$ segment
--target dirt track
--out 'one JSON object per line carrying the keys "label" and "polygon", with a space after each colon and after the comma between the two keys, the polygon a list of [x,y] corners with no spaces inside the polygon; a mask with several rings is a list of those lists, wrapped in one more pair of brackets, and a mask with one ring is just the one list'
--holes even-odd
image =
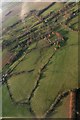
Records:
{"label": "dirt track", "polygon": [[75,118],[75,114],[76,104],[76,92],[75,91],[71,91],[70,94],[70,98],[69,111],[69,118]]}

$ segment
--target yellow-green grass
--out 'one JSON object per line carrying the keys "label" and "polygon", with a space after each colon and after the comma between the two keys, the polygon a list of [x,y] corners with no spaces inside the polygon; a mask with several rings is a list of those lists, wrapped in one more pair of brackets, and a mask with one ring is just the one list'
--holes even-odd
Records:
{"label": "yellow-green grass", "polygon": [[[28,54],[26,56],[23,60],[24,61],[21,61],[19,65],[13,70],[13,73],[24,71],[29,71],[27,70],[35,69],[34,74],[33,76],[32,73],[21,74],[17,76],[14,76],[9,79],[8,83],[10,87],[11,93],[12,93],[14,98],[16,98],[14,99],[18,101],[24,99],[25,99],[25,95],[26,93],[26,97],[27,99],[28,97],[29,96],[31,92],[30,90],[32,90],[34,86],[35,82],[38,72],[41,68],[41,67],[45,65],[45,62],[46,64],[48,60],[53,53],[54,49],[53,51],[54,47],[53,46],[48,48],[49,47],[42,49],[40,49],[43,43],[44,46],[44,43],[42,39],[40,42],[39,40],[38,46],[39,47]],[[22,90],[22,88],[19,83],[19,79],[20,81],[23,80],[24,80],[24,84],[26,88],[26,90],[26,91]],[[28,88],[29,87],[26,87],[26,82],[28,83],[29,78],[31,75],[31,81],[30,81],[32,86]],[[21,90],[22,92],[20,96],[18,96],[19,89]],[[70,48],[69,47],[69,46],[67,43],[68,47],[65,46],[65,52],[66,51],[67,51],[66,49]],[[63,48],[62,52],[63,51],[62,53],[66,54],[65,53]],[[60,74],[59,78],[61,76],[62,72],[58,74]],[[49,72],[50,76],[52,76],[51,73],[50,74]],[[28,90],[27,95],[26,92],[27,90]],[[72,34],[71,32],[70,37]],[[71,42],[74,43],[74,42],[75,41]],[[26,77],[24,76],[27,75]],[[22,84],[21,81],[20,83]],[[17,91],[18,91],[18,92],[14,92]],[[40,56],[41,54],[41,58]],[[27,78],[27,82],[26,80]],[[18,90],[18,86],[19,88]],[[28,93],[29,91],[29,95]],[[75,37],[74,38],[75,40]]]}
{"label": "yellow-green grass", "polygon": [[32,28],[37,28],[37,29],[43,26],[43,22],[42,22],[39,24]]}
{"label": "yellow-green grass", "polygon": [[41,57],[40,58],[36,64],[36,69],[34,70],[34,74],[36,77],[36,79],[39,73],[41,78],[42,74],[42,73],[44,66],[46,66],[51,58],[54,54],[55,52],[53,48],[53,46],[48,49],[48,48],[43,49],[41,53]]}
{"label": "yellow-green grass", "polygon": [[[25,52],[24,54],[21,58],[14,63],[10,67],[13,71],[13,73],[25,71],[25,73],[19,73],[21,74],[11,76],[8,80],[8,83],[12,96],[16,102],[23,100],[27,100],[29,97],[37,81],[37,76],[41,73],[39,85],[34,93],[34,95],[31,100],[31,105],[32,109],[35,113],[37,117],[42,117],[47,110],[48,110],[50,106],[53,102],[58,93],[77,87],[78,83],[78,33],[71,30],[70,31],[68,27],[66,28],[69,32],[67,36],[66,35],[63,37],[68,37],[68,39],[66,44],[63,48],[59,49],[54,55],[54,46],[48,47],[47,46],[47,41],[45,40],[40,40],[37,45],[36,49],[33,50],[31,49],[35,48],[36,44],[36,42],[30,45],[30,46],[28,49],[32,50],[31,52],[27,54]],[[4,115],[13,116],[11,115],[19,116],[20,113],[20,116],[26,115],[27,117],[31,114],[30,113],[26,113],[25,115],[25,110],[24,110],[21,108],[14,108],[14,106],[10,99],[7,99],[10,97],[7,97],[8,93],[6,88],[4,86],[4,90],[3,94],[5,95],[3,99],[4,99],[4,103],[3,101],[4,106],[3,110]],[[63,7],[63,3],[56,3],[56,4],[47,10],[45,14],[45,12],[41,15],[45,15],[49,14],[49,12],[53,10],[54,12],[58,10]],[[59,117],[62,116],[62,112],[63,110],[64,111],[63,116],[66,116],[65,103],[63,100],[63,105],[61,108],[57,108],[58,110],[62,110],[62,111],[56,114],[54,115],[53,113],[52,117],[57,117],[57,114],[59,114]],[[28,27],[32,26],[33,22],[35,23],[34,17],[33,15],[29,20],[27,18],[26,20],[26,24]],[[42,69],[46,64],[46,67],[43,71]],[[11,109],[15,109],[14,112],[9,110]],[[34,69],[34,71],[28,72],[27,71],[31,70]],[[42,28],[42,32],[44,32],[44,31]],[[27,110],[27,106],[25,109]],[[41,24],[40,24],[38,25],[43,25]],[[56,30],[59,31],[59,30],[60,29]],[[22,37],[21,41],[23,39]],[[12,68],[16,67],[15,68],[15,69]],[[42,47],[47,47],[45,48]],[[53,56],[52,58],[50,57]],[[5,108],[6,105],[6,110]]]}
{"label": "yellow-green grass", "polygon": [[[36,21],[37,23],[37,18],[34,17],[34,16],[30,16],[26,18],[22,20],[23,21],[15,26],[17,27],[13,28],[16,30],[23,29],[23,26],[25,29],[25,27],[29,27],[32,26]],[[27,30],[28,29],[26,29],[26,30]]]}
{"label": "yellow-green grass", "polygon": [[[13,70],[13,73],[17,72],[24,71],[24,70],[27,71],[30,70],[31,68],[34,68],[38,59],[39,60],[39,57],[40,57],[40,52],[41,50],[40,49],[42,49],[43,47],[45,47],[50,44],[47,43],[47,40],[40,40],[38,43],[36,42],[33,43],[29,46],[28,50],[32,50],[29,54],[24,53],[23,56],[18,60],[14,62],[10,67],[11,70]],[[35,47],[36,49],[34,49]],[[33,48],[34,50],[32,50]],[[32,66],[30,67],[30,66]],[[33,59],[33,60],[32,60]],[[24,65],[24,66],[23,65]],[[17,66],[17,67],[16,67]],[[21,67],[22,66],[22,67]],[[14,68],[15,68],[15,69]],[[14,69],[14,70],[13,69]]]}
{"label": "yellow-green grass", "polygon": [[78,8],[78,4],[77,2],[75,6],[71,8],[71,11],[76,11]]}
{"label": "yellow-green grass", "polygon": [[[0,116],[2,116],[2,86],[0,85]],[[1,73],[0,74],[1,75]],[[1,71],[0,71],[1,72]]]}
{"label": "yellow-green grass", "polygon": [[47,15],[51,12],[55,12],[62,8],[64,6],[63,3],[60,3],[58,2],[56,3],[45,11],[40,15],[45,16]]}
{"label": "yellow-green grass", "polygon": [[2,66],[4,67],[8,62],[12,53],[6,48],[4,50],[3,48],[2,55]]}
{"label": "yellow-green grass", "polygon": [[2,55],[3,59],[4,59],[8,52],[7,48],[6,50],[5,48],[2,53]]}
{"label": "yellow-green grass", "polygon": [[16,100],[14,101],[20,101],[25,99],[26,97],[26,100],[29,96],[31,92],[33,87],[34,87],[36,79],[33,74],[32,72],[30,73],[25,73],[17,75],[12,76],[8,81],[8,85],[10,86],[10,90],[14,99]]}
{"label": "yellow-green grass", "polygon": [[36,49],[38,49],[35,51],[41,51],[41,48],[47,47],[49,44],[47,40],[41,39],[41,40],[34,42],[29,46],[28,50],[31,50],[35,48]]}
{"label": "yellow-green grass", "polygon": [[[8,80],[8,84],[10,88],[10,90],[14,99],[16,100],[14,101],[19,101],[25,99],[26,97],[26,100],[29,96],[31,92],[35,85],[37,79],[38,73],[41,68],[42,67],[47,63],[49,58],[50,58],[53,53],[53,48],[52,46],[49,50],[47,47],[46,51],[42,50],[42,56],[39,56],[39,53],[38,48],[36,51],[32,51],[32,53],[34,52],[33,56],[30,52],[30,56],[27,55],[27,57],[26,55],[27,59],[25,59],[25,63],[23,60],[13,71],[13,73],[20,72],[25,70],[26,72],[27,73],[21,73],[18,75],[14,75]],[[28,72],[26,71],[30,70],[32,69],[36,69],[32,72]],[[27,60],[28,58],[28,62]]]}
{"label": "yellow-green grass", "polygon": [[49,43],[47,39],[44,40],[43,38],[41,41],[40,39],[37,45],[37,48],[41,49],[42,48],[49,46]]}
{"label": "yellow-green grass", "polygon": [[6,40],[10,40],[11,39],[11,35],[6,33],[6,34],[3,35],[3,41]]}
{"label": "yellow-green grass", "polygon": [[[46,111],[47,110],[48,110],[51,104],[54,100],[58,93],[61,92],[71,89],[76,88],[78,85],[78,45],[76,44],[75,46],[75,42],[77,43],[76,40],[77,42],[77,37],[74,37],[74,35],[71,39],[72,34],[70,32],[70,38],[68,40],[67,45],[57,52],[56,53],[53,57],[43,73],[40,83],[40,84],[36,91],[34,96],[31,101],[32,108],[36,115],[41,117],[42,116],[43,116]],[[73,43],[74,45],[71,44]]]}
{"label": "yellow-green grass", "polygon": [[78,29],[79,28],[79,24],[77,23],[73,25],[72,26],[73,29]]}
{"label": "yellow-green grass", "polygon": [[[52,3],[51,2],[38,2],[37,0],[36,2],[29,2],[27,3],[28,6],[27,6],[29,10],[40,10],[44,8],[47,6]],[[29,7],[28,7],[29,6]]]}
{"label": "yellow-green grass", "polygon": [[15,117],[13,116],[18,117],[33,117],[33,116],[29,111],[29,106],[25,105],[17,105],[14,103],[12,101],[9,95],[9,93],[6,85],[5,83],[2,87],[2,116],[5,117]]}
{"label": "yellow-green grass", "polygon": [[[0,58],[0,75],[2,72],[2,58]],[[0,55],[0,57],[1,57],[1,56]]]}
{"label": "yellow-green grass", "polygon": [[[14,39],[12,38],[16,38],[15,35],[16,33],[16,36],[20,36],[18,35],[25,33],[23,32],[28,30],[27,29],[33,25],[33,23],[34,25],[36,21],[37,23],[37,19],[33,16],[32,17],[28,19],[27,17],[28,20],[18,24],[19,25],[14,26],[16,27],[12,29],[11,30],[8,35],[8,33],[6,33],[3,37],[3,39],[6,40],[11,40],[11,38]],[[17,32],[15,31],[20,30]],[[12,37],[12,35],[13,35],[13,36]]]}
{"label": "yellow-green grass", "polygon": [[67,29],[68,33],[67,36],[64,37],[68,37],[67,45],[65,47],[69,46],[70,45],[78,45],[78,41],[79,43],[78,38],[78,32],[71,30],[67,27],[65,28],[64,24],[62,27],[63,30],[64,28],[65,32]]}
{"label": "yellow-green grass", "polygon": [[77,16],[72,19],[71,20],[69,23],[70,24],[74,24],[72,23],[78,22],[78,16]]}
{"label": "yellow-green grass", "polygon": [[9,67],[11,70],[11,71],[23,60],[25,56],[25,54],[23,54],[22,57],[21,57],[16,61]]}
{"label": "yellow-green grass", "polygon": [[75,28],[78,29],[79,25],[79,17],[77,16],[73,18],[73,20],[72,18],[68,24],[70,26],[75,29]]}
{"label": "yellow-green grass", "polygon": [[69,107],[70,102],[69,95],[68,96],[62,99],[62,101],[60,101],[60,102],[57,106],[55,110],[49,117],[52,118],[65,118],[63,119],[68,118],[69,118],[69,111],[70,105]]}
{"label": "yellow-green grass", "polygon": [[40,51],[37,49],[33,50],[29,53],[27,54],[26,54],[24,59],[22,59],[24,60],[20,62],[18,66],[17,66],[13,72],[27,71],[28,71],[35,68],[35,67],[37,60],[40,56]]}
{"label": "yellow-green grass", "polygon": [[30,27],[38,21],[38,19],[34,16],[32,16],[30,17],[25,20],[24,21],[26,26],[29,27]]}
{"label": "yellow-green grass", "polygon": [[70,30],[68,34],[69,38],[67,44],[68,45],[78,45],[78,32],[77,32]]}
{"label": "yellow-green grass", "polygon": [[20,19],[17,17],[17,15],[14,16],[11,16],[3,22],[3,28],[5,28],[12,25],[17,21]]}
{"label": "yellow-green grass", "polygon": [[32,49],[36,48],[36,42],[32,43],[28,48],[28,50],[32,50]]}

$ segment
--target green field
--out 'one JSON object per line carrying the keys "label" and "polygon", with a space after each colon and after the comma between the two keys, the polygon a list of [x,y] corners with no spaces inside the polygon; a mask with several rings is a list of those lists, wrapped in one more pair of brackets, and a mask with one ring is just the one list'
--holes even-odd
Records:
{"label": "green field", "polygon": [[[43,73],[42,79],[41,80],[40,85],[36,92],[35,93],[35,94],[32,100],[32,105],[33,109],[37,115],[42,116],[49,107],[50,106],[52,101],[54,100],[55,96],[57,96],[58,93],[61,92],[77,87],[78,83],[78,73],[77,75],[78,69],[77,70],[78,66],[78,46],[74,44],[75,43],[75,39],[73,38],[73,44],[75,45],[70,46],[69,39],[68,42],[69,46],[67,45],[62,49],[55,54],[52,58],[49,64],[46,68],[44,72]],[[57,88],[58,86],[58,90]]]}
{"label": "green field", "polygon": [[[18,117],[27,117],[25,116],[33,117],[33,116],[29,111],[29,106],[27,105],[17,105],[12,102],[9,95],[8,90],[6,85],[3,85],[2,92],[3,92],[3,96],[2,97],[3,100],[2,107],[3,105],[2,110],[3,108],[2,116],[5,117],[10,117],[8,116],[15,117],[13,116]],[[4,95],[5,93],[5,97]]]}
{"label": "green field", "polygon": [[[5,63],[10,60],[9,59],[11,55],[9,54],[15,55],[16,57],[15,61],[11,62],[7,65],[4,64],[3,73],[6,73],[8,70],[10,75],[8,79],[7,78],[7,83],[4,83],[2,91],[3,95],[3,116],[30,117],[43,117],[46,112],[54,102],[54,101],[58,94],[62,94],[61,93],[72,89],[77,88],[78,84],[78,31],[74,30],[73,32],[73,28],[69,28],[70,25],[73,25],[73,27],[78,29],[78,23],[74,24],[74,23],[78,21],[78,15],[69,21],[67,25],[64,25],[67,19],[65,19],[70,17],[71,13],[77,9],[76,5],[77,3],[76,2],[74,6],[72,6],[65,10],[64,9],[67,4],[68,6],[68,3],[55,3],[55,4],[45,11],[39,16],[33,15],[31,15],[24,19],[25,23],[22,22],[16,25],[12,28],[9,28],[3,35],[3,45],[5,46],[2,54],[4,63]],[[58,118],[68,118],[68,114],[69,106],[68,107],[69,101],[67,102],[69,96],[68,96],[63,99],[55,109],[50,116],[50,117],[55,118],[58,116]],[[63,13],[61,13],[55,17],[51,17],[53,16],[48,13],[53,12],[55,12],[55,15],[60,9],[64,10]],[[50,16],[36,25],[35,23],[39,22],[40,17],[43,17],[47,15],[49,15]],[[15,103],[13,103],[10,97],[9,92],[10,92]],[[10,21],[7,21],[4,25],[6,28],[6,24],[10,23]],[[9,89],[8,91],[6,84],[8,85]],[[11,19],[12,25],[14,20],[12,20]],[[33,113],[29,110],[32,109]],[[23,106],[21,102],[25,104]]]}
{"label": "green field", "polygon": [[64,6],[63,3],[55,3],[55,4],[43,13],[42,16],[46,16],[47,15],[51,12],[53,12],[57,11],[63,7]]}
{"label": "green field", "polygon": [[[38,76],[38,72],[41,68],[41,66],[43,67],[44,65],[48,60],[51,55],[52,54],[48,55],[48,53],[53,51],[52,47],[51,49],[46,49],[46,54],[45,51],[42,51],[42,56],[39,55],[39,53],[38,48],[36,51],[32,51],[29,56],[28,54],[25,59],[21,62],[20,63],[15,69],[14,68],[13,74],[18,72],[27,71],[25,72],[27,73],[23,73],[19,75],[15,75],[11,77],[8,81],[8,84],[10,88],[11,94],[12,92],[13,97],[15,100],[16,101],[24,100],[26,97],[26,99],[28,98],[30,93],[31,93],[31,91],[33,88],[36,82],[37,76]],[[33,70],[34,68],[34,71],[33,72],[26,72],[28,71]],[[23,91],[23,89],[24,85],[25,87]]]}
{"label": "green field", "polygon": [[64,118],[62,119],[66,118],[64,119],[68,118],[69,114],[69,95],[61,101],[56,108],[56,109],[52,114],[51,112],[50,118],[61,118],[59,119]]}
{"label": "green field", "polygon": [[[2,86],[0,86],[0,116],[2,116]],[[1,69],[0,71],[1,73]]]}
{"label": "green field", "polygon": [[34,69],[38,58],[40,57],[40,50],[33,50],[33,51],[26,55],[23,61],[21,62],[20,63],[14,70],[13,72],[27,71]]}

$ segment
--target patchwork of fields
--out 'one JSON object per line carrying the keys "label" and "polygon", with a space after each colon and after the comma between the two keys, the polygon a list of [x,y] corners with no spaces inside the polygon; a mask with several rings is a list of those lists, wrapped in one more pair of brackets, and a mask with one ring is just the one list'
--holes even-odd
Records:
{"label": "patchwork of fields", "polygon": [[[78,88],[78,48],[79,44],[78,39],[78,35],[80,30],[78,27],[79,22],[78,21],[78,17],[80,14],[80,10],[78,7],[79,3],[75,3],[71,2],[73,3],[46,3],[38,8],[38,6],[36,7],[33,2],[33,6],[35,6],[35,8],[31,9],[28,14],[24,16],[24,19],[19,18],[14,21],[14,18],[12,18],[11,23],[7,27],[7,23],[3,22],[3,50],[2,54],[3,58],[3,75],[2,79],[3,85],[2,84],[3,102],[3,116],[6,117],[8,116],[13,117],[11,116],[20,117],[45,117],[45,115],[59,95],[60,95],[65,92]],[[51,112],[48,117],[57,118],[69,118],[69,95],[66,95],[59,104],[59,102],[58,102],[56,107]],[[15,13],[14,12],[14,8],[12,12],[11,14]],[[8,17],[10,16],[12,15],[8,15]],[[11,7],[8,12],[10,11]],[[47,9],[42,9],[45,8]]]}

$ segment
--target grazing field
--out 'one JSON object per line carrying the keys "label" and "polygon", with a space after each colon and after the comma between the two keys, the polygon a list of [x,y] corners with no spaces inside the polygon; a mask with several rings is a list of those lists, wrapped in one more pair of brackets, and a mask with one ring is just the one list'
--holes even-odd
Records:
{"label": "grazing field", "polygon": [[[17,105],[12,102],[9,95],[7,88],[6,84],[5,86],[4,84],[2,88],[3,94],[2,98],[3,100],[2,107],[3,105],[2,110],[3,108],[2,115],[4,117],[10,117],[8,116],[14,117],[12,116],[19,117],[27,117],[25,116],[33,117],[33,116],[29,111],[29,106],[28,105],[24,105],[20,106],[22,105]],[[4,96],[4,94],[5,94],[5,95]]]}
{"label": "grazing field", "polygon": [[[42,9],[48,5],[51,3],[49,2],[43,2],[43,5],[40,1],[39,3],[34,2],[36,3],[27,2],[29,3],[25,2],[27,3],[21,2],[13,2],[15,3],[11,2],[5,2],[4,4],[4,1],[2,5],[3,11],[3,17],[2,15],[3,19],[3,28],[5,28],[11,25],[23,17],[24,17],[28,14],[30,10],[37,9],[38,10]],[[12,11],[10,12],[12,13],[7,16],[5,16],[8,12]]]}
{"label": "grazing field", "polygon": [[70,100],[69,95],[63,99],[56,108],[56,109],[50,116],[50,118],[68,118],[69,116],[69,108]]}
{"label": "grazing field", "polygon": [[2,116],[2,86],[0,84],[0,116]]}
{"label": "grazing field", "polygon": [[[61,92],[77,87],[78,83],[77,78],[78,80],[78,68],[77,70],[78,66],[78,46],[74,44],[75,45],[70,46],[70,44],[66,46],[65,45],[65,50],[64,48],[59,51],[54,55],[49,63],[49,65],[47,65],[46,70],[45,68],[41,79],[41,80],[39,88],[37,89],[34,96],[32,100],[32,105],[33,109],[37,115],[42,116],[49,107],[51,103],[54,99],[56,95],[57,96],[58,93]],[[73,40],[75,41],[74,37]],[[58,88],[58,89],[55,88],[59,87]],[[73,43],[75,43],[74,41]],[[68,41],[69,43],[69,40]]]}
{"label": "grazing field", "polygon": [[21,62],[20,63],[14,70],[13,72],[27,71],[29,71],[35,68],[37,60],[38,58],[39,60],[40,54],[40,50],[35,50],[37,49],[33,50],[31,51],[33,52],[31,52],[25,56],[24,60]]}
{"label": "grazing field", "polygon": [[51,12],[54,12],[59,10],[59,9],[63,8],[64,4],[62,3],[55,3],[55,4],[45,11],[42,15],[42,16],[46,16],[47,15]]}
{"label": "grazing field", "polygon": [[[27,58],[26,58],[21,62],[20,63],[14,70],[13,73],[14,75],[8,80],[8,84],[10,88],[10,90],[14,99],[16,100],[14,101],[20,101],[28,98],[33,88],[34,87],[37,80],[38,73],[41,68],[41,66],[45,65],[43,64],[47,62],[50,56],[49,54],[48,56],[49,52],[52,52],[53,51],[52,47],[51,49],[47,50],[49,49],[46,49],[46,54],[44,50],[42,54],[44,55],[39,56],[39,52],[38,50],[36,51],[32,51],[28,57],[28,55],[27,54]],[[24,72],[22,73],[21,73],[17,75],[14,73],[18,73],[19,72]],[[34,54],[31,55],[31,53],[32,53]],[[27,60],[28,58],[28,62]],[[23,89],[24,87],[24,91]]]}
{"label": "grazing field", "polygon": [[[58,95],[60,95],[65,92],[70,91],[77,88],[78,86],[78,36],[79,32],[78,25],[78,15],[80,14],[80,10],[78,10],[77,3],[61,3],[60,2],[53,4],[51,3],[25,3],[19,4],[18,9],[17,7],[17,3],[14,10],[12,10],[10,5],[9,3],[9,8],[5,15],[4,17],[3,26],[3,49],[2,53],[3,59],[3,74],[2,78],[3,86],[2,84],[3,90],[2,88],[3,98],[3,116],[7,116],[12,117],[12,116],[19,117],[37,117],[44,118],[50,108],[50,106],[54,104],[56,99]],[[65,96],[62,100],[60,98],[59,104],[58,102],[56,107],[55,105],[55,111],[53,108],[52,112],[49,117],[56,118],[68,118],[69,104],[69,96]],[[6,21],[5,20],[6,17],[10,17],[10,19]],[[51,4],[52,4],[51,7],[50,7],[46,9],[46,7]],[[16,9],[16,12],[17,11],[15,15],[13,14]],[[26,10],[27,5],[29,9]],[[22,11],[19,11],[21,7]],[[15,4],[11,4],[14,6]],[[7,13],[8,16],[6,16]]]}

